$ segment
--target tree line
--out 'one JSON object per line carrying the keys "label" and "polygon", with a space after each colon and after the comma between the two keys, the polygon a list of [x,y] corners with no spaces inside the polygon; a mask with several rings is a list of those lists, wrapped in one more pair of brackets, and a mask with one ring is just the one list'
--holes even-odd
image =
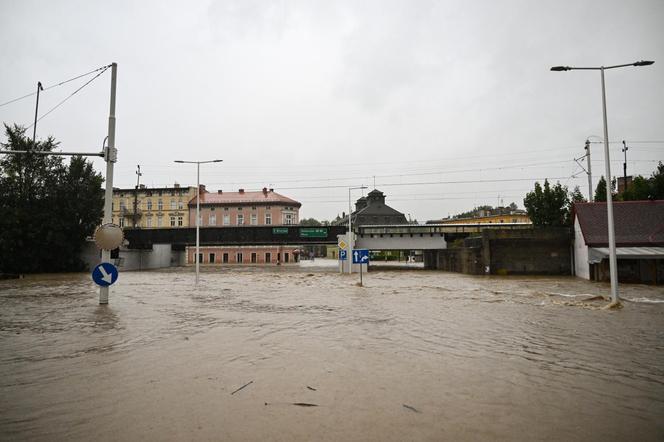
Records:
{"label": "tree line", "polygon": [[[579,186],[575,186],[574,190],[570,192],[566,186],[562,186],[559,182],[552,186],[546,179],[543,186],[536,182],[533,191],[527,193],[524,199],[524,206],[534,226],[571,226],[573,204],[579,202],[585,202],[586,200],[580,191]],[[611,186],[613,199],[619,201],[658,200],[664,199],[664,164],[660,161],[655,171],[647,178],[636,176],[623,192],[617,193],[614,179]],[[606,180],[602,175],[595,190],[594,201],[599,202],[606,201]]]}
{"label": "tree line", "polygon": [[16,125],[10,126],[5,124],[7,143],[1,143],[3,150],[30,151],[25,154],[10,154],[0,155],[0,262],[0,273],[11,273],[18,274],[48,272],[79,271],[85,268],[79,257],[87,237],[93,234],[95,227],[100,223],[103,213],[103,177],[93,169],[92,163],[80,156],[71,157],[67,163],[61,157],[35,153],[52,151],[60,144],[52,137],[34,142],[25,135],[26,128]]}

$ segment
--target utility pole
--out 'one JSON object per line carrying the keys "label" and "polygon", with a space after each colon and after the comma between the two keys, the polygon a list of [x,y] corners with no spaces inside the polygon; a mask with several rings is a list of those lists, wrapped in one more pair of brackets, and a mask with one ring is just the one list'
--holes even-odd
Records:
{"label": "utility pole", "polygon": [[[111,81],[110,104],[108,124],[108,140],[104,152],[104,156],[106,163],[106,183],[105,194],[103,223],[108,224],[112,222],[113,173],[114,165],[117,160],[117,151],[115,147],[115,126],[116,120],[115,116],[116,100],[117,70],[117,64],[112,62],[111,69]],[[108,304],[109,292],[109,287],[100,287],[99,305]],[[102,257],[101,262],[110,262],[111,258],[111,254],[110,250],[102,250]]]}
{"label": "utility pole", "polygon": [[35,143],[36,135],[36,131],[38,114],[39,96],[40,90],[43,91],[43,88],[41,82],[38,82],[37,89],[36,105],[35,114],[35,118],[33,128],[33,146]]}
{"label": "utility pole", "polygon": [[591,163],[591,159],[590,142],[588,138],[585,143],[586,156],[587,162],[587,172],[588,178],[589,194],[588,201],[593,203],[593,195],[592,180]]}
{"label": "utility pole", "polygon": [[140,178],[142,175],[140,171],[140,165],[137,165],[137,172],[136,170],[137,178],[137,183],[135,189],[134,205],[133,222],[133,227],[136,228],[137,226],[137,215],[138,217],[137,210],[138,205],[137,201],[138,191],[140,182]]}
{"label": "utility pole", "polygon": [[623,149],[622,150],[624,154],[624,158],[623,169],[624,174],[623,189],[623,193],[627,188],[627,163],[626,156],[628,148],[626,144],[625,140],[622,141],[623,145]]}

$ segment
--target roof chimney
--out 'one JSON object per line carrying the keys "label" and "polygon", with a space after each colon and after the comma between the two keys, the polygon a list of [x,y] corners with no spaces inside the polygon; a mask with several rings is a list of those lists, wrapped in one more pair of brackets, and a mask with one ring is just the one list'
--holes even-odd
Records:
{"label": "roof chimney", "polygon": [[206,190],[206,186],[204,184],[200,184],[199,187],[199,192],[200,194],[208,192]]}
{"label": "roof chimney", "polygon": [[174,182],[174,188],[180,188],[180,184],[176,182],[175,184]]}
{"label": "roof chimney", "polygon": [[244,189],[240,188],[239,191],[240,194],[244,194]]}
{"label": "roof chimney", "polygon": [[266,196],[267,196],[268,190],[265,186],[262,190],[263,194]]}
{"label": "roof chimney", "polygon": [[271,188],[270,187],[269,192],[274,192],[274,190],[275,189]]}
{"label": "roof chimney", "polygon": [[219,189],[218,192],[218,194],[222,194],[223,193],[222,189]]}

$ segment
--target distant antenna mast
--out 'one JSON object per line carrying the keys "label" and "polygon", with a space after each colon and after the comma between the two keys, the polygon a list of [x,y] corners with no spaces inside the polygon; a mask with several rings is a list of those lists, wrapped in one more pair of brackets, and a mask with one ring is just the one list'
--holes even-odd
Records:
{"label": "distant antenna mast", "polygon": [[138,191],[140,183],[140,176],[141,178],[142,174],[140,171],[140,165],[137,165],[137,171],[136,169],[137,179],[137,183],[135,189],[134,201],[133,220],[133,227],[136,228],[137,226],[137,215],[138,217],[137,209],[138,205],[137,203]]}

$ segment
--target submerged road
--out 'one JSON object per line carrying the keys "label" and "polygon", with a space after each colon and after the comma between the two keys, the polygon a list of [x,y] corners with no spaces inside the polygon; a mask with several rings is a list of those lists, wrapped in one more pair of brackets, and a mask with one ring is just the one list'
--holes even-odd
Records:
{"label": "submerged road", "polygon": [[420,440],[664,440],[664,288],[643,286],[620,286],[627,305],[622,311],[601,311],[606,302],[589,300],[594,295],[609,293],[608,285],[561,277],[479,277],[428,271],[372,271],[364,277],[365,287],[356,287],[357,276],[340,275],[322,260],[289,267],[204,269],[199,289],[194,289],[191,269],[122,273],[106,307],[97,306],[97,291],[87,274],[39,275],[22,280],[0,281],[0,440],[366,440],[387,441]]}

